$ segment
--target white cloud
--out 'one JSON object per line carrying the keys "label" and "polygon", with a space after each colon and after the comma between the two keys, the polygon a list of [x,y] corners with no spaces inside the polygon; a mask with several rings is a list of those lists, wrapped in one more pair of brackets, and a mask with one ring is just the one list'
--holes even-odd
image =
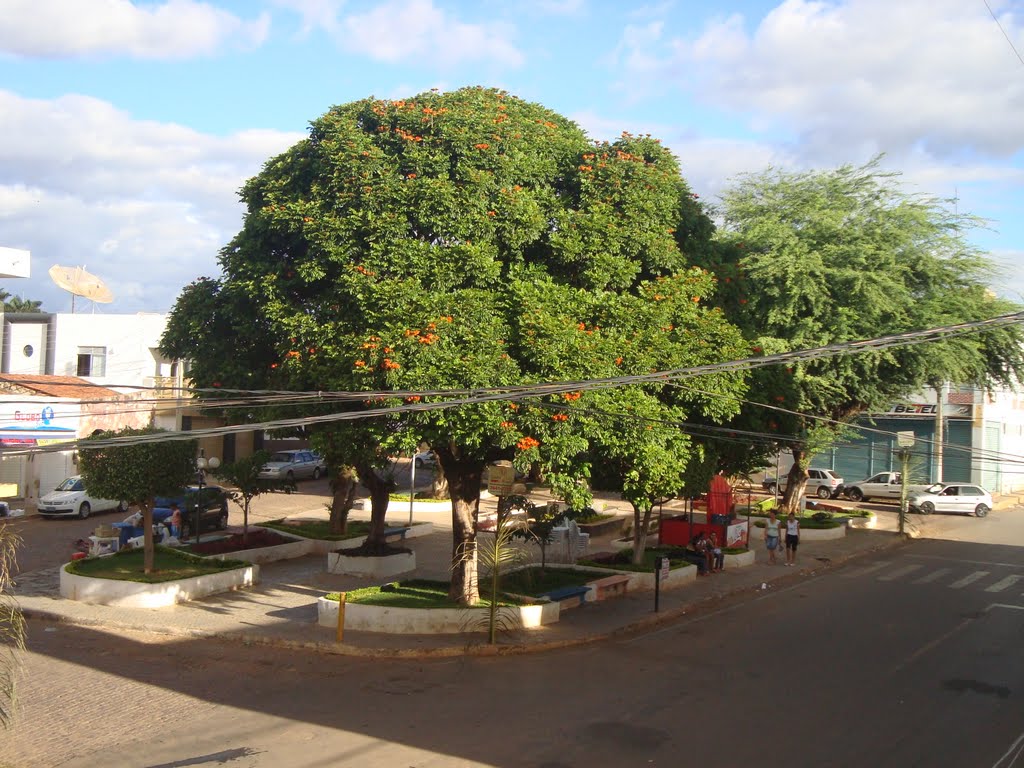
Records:
{"label": "white cloud", "polygon": [[469,24],[454,18],[428,0],[394,0],[381,4],[364,14],[353,14],[341,19],[341,30],[337,37],[338,43],[349,50],[366,55],[374,59],[391,63],[406,61],[437,61],[445,65],[474,60],[491,60],[501,64],[519,67],[524,61],[523,55],[511,41],[514,31],[510,26],[501,23],[483,24]]}
{"label": "white cloud", "polygon": [[[849,0],[829,3],[806,0],[784,0],[749,33],[741,16],[714,20],[694,39],[652,37],[650,26],[626,29],[619,57],[626,72],[668,79],[713,105],[753,115],[752,128],[786,130],[822,158],[836,155],[836,148],[854,148],[858,155],[907,151],[920,144],[930,154],[948,156],[967,150],[1006,158],[1024,148],[1024,83],[1019,62],[983,4],[951,0]],[[992,3],[1007,34],[1024,49],[1024,25],[1020,18]]]}
{"label": "white cloud", "polygon": [[24,57],[60,58],[69,57],[122,55],[150,59],[178,59],[215,54],[227,45],[256,46],[266,39],[269,29],[269,15],[263,14],[254,20],[247,21],[199,0],[167,0],[161,3],[138,6],[128,0],[4,0],[4,9],[0,16],[0,51]]}
{"label": "white cloud", "polygon": [[6,281],[3,287],[13,293],[44,300],[44,310],[65,310],[70,304],[69,297],[50,284],[45,271],[55,263],[86,266],[107,281],[117,298],[107,311],[167,310],[183,285],[201,275],[217,274],[216,253],[240,228],[243,211],[236,194],[246,179],[259,171],[265,161],[304,136],[268,131],[246,131],[218,138],[177,125],[136,120],[101,100],[73,95],[50,101],[28,99],[0,90],[0,186],[0,243],[32,251],[32,278],[22,281]]}

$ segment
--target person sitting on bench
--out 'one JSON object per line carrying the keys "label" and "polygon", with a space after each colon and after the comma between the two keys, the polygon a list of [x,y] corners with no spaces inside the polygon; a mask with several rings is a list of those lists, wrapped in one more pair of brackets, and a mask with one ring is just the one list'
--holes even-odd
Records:
{"label": "person sitting on bench", "polygon": [[711,532],[708,541],[708,546],[713,558],[712,571],[721,571],[724,566],[724,552],[719,544],[716,532]]}

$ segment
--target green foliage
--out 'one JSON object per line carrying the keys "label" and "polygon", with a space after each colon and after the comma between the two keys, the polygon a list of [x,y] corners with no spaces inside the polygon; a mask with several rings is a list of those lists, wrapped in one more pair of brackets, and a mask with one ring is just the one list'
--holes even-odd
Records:
{"label": "green foliage", "polygon": [[249,456],[221,465],[216,474],[235,487],[235,490],[226,490],[228,497],[240,507],[243,513],[243,537],[248,537],[248,524],[250,508],[253,499],[263,494],[276,492],[291,493],[297,490],[293,481],[260,479],[259,474],[270,458],[270,452],[259,449]]}
{"label": "green foliage", "polygon": [[154,497],[174,495],[196,478],[196,460],[197,444],[196,440],[165,440],[91,448],[89,442],[119,438],[129,439],[133,437],[169,433],[165,430],[148,428],[144,429],[124,429],[116,433],[106,432],[88,438],[81,443],[79,469],[86,485],[92,493],[101,498],[120,499],[141,507],[149,505]]}
{"label": "green foliage", "polygon": [[365,537],[369,531],[369,522],[357,520],[348,522],[346,533],[338,534],[330,532],[329,521],[323,520],[285,521],[283,519],[260,523],[260,526],[292,534],[300,537],[333,541],[347,540]]}
{"label": "green foliage", "polygon": [[536,597],[553,590],[565,587],[576,586],[581,586],[600,577],[602,575],[577,570],[562,568],[544,568],[528,567],[513,571],[505,575],[503,582],[503,587],[505,591],[515,594]]}
{"label": "green foliage", "polygon": [[20,537],[6,524],[1,524],[0,529],[0,726],[7,728],[11,723],[17,703],[17,681],[20,670],[20,660],[19,653],[25,648],[25,622],[16,600],[12,594],[16,564],[16,552],[21,543]]}
{"label": "green foliage", "polygon": [[[448,598],[449,583],[437,581],[415,579],[403,582],[392,582],[384,585],[357,589],[346,592],[346,602],[396,608],[457,608],[466,607]],[[517,605],[521,602],[508,598],[502,598],[498,603],[503,606]],[[329,593],[324,597],[329,600],[339,600],[339,593]]]}
{"label": "green foliage", "polygon": [[0,301],[3,305],[3,311],[11,313],[42,313],[41,307],[42,301],[26,299],[19,296],[13,296],[7,291],[0,289]]}
{"label": "green foliage", "polygon": [[[967,242],[967,234],[981,222],[951,210],[948,202],[906,192],[896,174],[880,171],[877,160],[862,166],[846,166],[826,171],[790,172],[773,169],[743,177],[722,196],[724,224],[715,247],[700,263],[717,273],[720,288],[717,301],[743,329],[752,355],[820,346],[989,318],[1020,309],[991,293],[992,262]],[[931,384],[946,381],[983,386],[1014,381],[1024,370],[1024,336],[1019,326],[929,343],[761,369],[753,373],[752,388],[761,403],[784,407],[795,414],[768,410],[758,405],[745,406],[734,426],[778,435],[776,442],[762,442],[753,447],[758,459],[779,447],[795,449],[798,462],[836,439],[836,429],[814,420],[816,416],[847,423],[862,413],[880,409]],[[743,460],[742,452],[731,460],[738,470],[760,462]],[[803,484],[789,484],[787,503],[802,491]]]}

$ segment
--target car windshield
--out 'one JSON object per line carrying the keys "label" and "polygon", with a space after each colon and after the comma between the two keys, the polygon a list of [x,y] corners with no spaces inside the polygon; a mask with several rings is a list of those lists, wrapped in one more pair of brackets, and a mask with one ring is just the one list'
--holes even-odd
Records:
{"label": "car windshield", "polygon": [[927,488],[926,491],[929,493],[938,493],[942,491],[946,486],[942,483],[935,483]]}
{"label": "car windshield", "polygon": [[288,453],[276,453],[271,456],[269,461],[273,463],[289,463],[293,461],[293,455]]}
{"label": "car windshield", "polygon": [[56,489],[58,491],[84,491],[84,484],[80,478],[68,478],[61,483]]}
{"label": "car windshield", "polygon": [[155,498],[155,507],[169,507],[172,503],[176,503],[180,505],[181,501],[180,497],[163,497],[159,496]]}

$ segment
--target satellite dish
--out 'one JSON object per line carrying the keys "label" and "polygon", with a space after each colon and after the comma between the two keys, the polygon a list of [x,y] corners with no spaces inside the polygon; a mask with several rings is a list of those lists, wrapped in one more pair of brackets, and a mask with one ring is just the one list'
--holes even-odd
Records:
{"label": "satellite dish", "polygon": [[74,296],[81,296],[97,303],[109,303],[113,301],[113,295],[101,278],[91,274],[81,267],[66,267],[55,265],[47,271],[54,283],[72,294],[72,314],[74,310]]}

